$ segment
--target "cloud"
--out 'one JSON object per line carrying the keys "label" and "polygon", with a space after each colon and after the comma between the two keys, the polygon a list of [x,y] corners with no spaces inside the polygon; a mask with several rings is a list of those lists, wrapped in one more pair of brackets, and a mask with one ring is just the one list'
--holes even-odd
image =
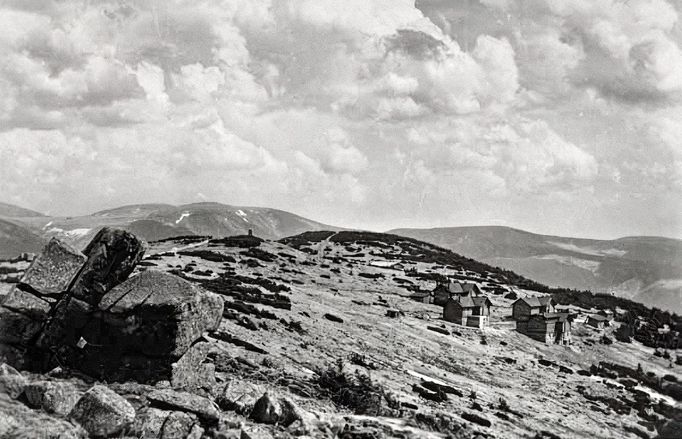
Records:
{"label": "cloud", "polygon": [[224,0],[211,2],[169,1],[25,2],[11,0],[0,6],[0,167],[0,184],[15,201],[40,209],[82,213],[117,204],[152,201],[185,202],[197,197],[235,203],[268,205],[291,210],[331,223],[366,227],[395,226],[402,217],[423,224],[509,219],[531,227],[541,221],[530,213],[540,204],[553,213],[539,224],[555,221],[568,227],[572,204],[615,205],[626,191],[644,198],[663,188],[675,188],[679,157],[672,152],[678,129],[682,32],[676,6],[662,0],[581,0],[576,2],[499,0],[465,2],[390,0]]}

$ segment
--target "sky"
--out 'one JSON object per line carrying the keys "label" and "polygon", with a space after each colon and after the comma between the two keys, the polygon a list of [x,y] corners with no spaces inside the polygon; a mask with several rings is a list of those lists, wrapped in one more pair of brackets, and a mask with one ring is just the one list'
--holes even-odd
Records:
{"label": "sky", "polygon": [[641,235],[682,236],[682,2],[661,0],[463,0],[194,0],[100,1],[0,0],[0,178],[1,200],[55,215],[76,215],[127,204],[158,202],[177,204],[200,201],[281,208],[328,224],[377,230],[404,227],[506,225],[541,233],[601,238]]}

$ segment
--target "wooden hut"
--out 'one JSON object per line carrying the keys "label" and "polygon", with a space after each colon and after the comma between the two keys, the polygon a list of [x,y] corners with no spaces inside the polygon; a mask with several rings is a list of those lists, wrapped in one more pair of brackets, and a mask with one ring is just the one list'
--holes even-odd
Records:
{"label": "wooden hut", "polygon": [[409,298],[415,301],[427,304],[429,304],[433,303],[433,298],[431,292],[427,291],[421,291],[413,293]]}
{"label": "wooden hut", "polygon": [[586,324],[593,327],[597,329],[604,329],[605,326],[608,325],[608,318],[599,314],[588,315],[586,322]]}
{"label": "wooden hut", "polygon": [[515,301],[512,305],[512,317],[517,321],[527,321],[534,315],[538,315],[546,313],[556,313],[556,304],[550,296],[540,296],[538,297],[531,297],[521,298]]}
{"label": "wooden hut", "polygon": [[439,305],[444,306],[451,297],[456,300],[460,300],[465,297],[474,297],[479,296],[483,293],[477,285],[472,283],[462,283],[454,281],[451,281],[447,283],[439,283],[433,291],[434,302],[432,303]]}
{"label": "wooden hut", "polygon": [[517,331],[533,339],[549,344],[571,344],[571,323],[567,313],[543,313],[541,314],[533,314],[526,320],[517,320],[516,325]]}
{"label": "wooden hut", "polygon": [[468,296],[457,300],[453,298],[448,299],[443,310],[443,319],[447,321],[466,326],[482,327],[487,325],[490,314],[491,301],[486,296],[472,297]]}

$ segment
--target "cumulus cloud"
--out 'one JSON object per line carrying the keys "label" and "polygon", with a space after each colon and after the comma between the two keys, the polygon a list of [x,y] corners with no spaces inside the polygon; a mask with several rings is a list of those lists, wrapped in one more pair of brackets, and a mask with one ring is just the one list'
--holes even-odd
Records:
{"label": "cumulus cloud", "polygon": [[[0,167],[0,184],[16,201],[38,209],[83,212],[121,203],[155,201],[186,202],[197,196],[234,203],[269,205],[292,210],[332,223],[367,227],[394,226],[403,217],[426,222],[462,222],[473,214],[494,221],[491,212],[532,225],[535,219],[525,214],[544,199],[560,219],[570,200],[599,195],[610,177],[618,174],[619,184],[634,184],[636,171],[647,172],[658,187],[670,183],[670,168],[623,146],[624,153],[606,152],[583,131],[615,145],[618,134],[607,125],[620,116],[649,148],[670,151],[676,130],[672,111],[660,117],[671,122],[648,132],[642,115],[635,124],[628,105],[675,106],[682,88],[679,12],[664,0],[581,0],[576,2],[499,0],[464,2],[433,1],[416,6],[412,0],[315,0],[125,1],[27,2],[8,0],[0,8]],[[581,130],[583,111],[593,116],[591,130]]]}

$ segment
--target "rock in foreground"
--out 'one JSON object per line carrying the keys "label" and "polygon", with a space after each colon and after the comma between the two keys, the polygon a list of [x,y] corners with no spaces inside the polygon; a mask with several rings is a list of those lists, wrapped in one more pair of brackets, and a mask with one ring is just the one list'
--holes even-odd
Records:
{"label": "rock in foreground", "polygon": [[192,351],[192,355],[202,357],[185,361],[175,368],[178,374],[184,374],[185,378],[173,376],[173,364],[179,361],[195,341],[200,338],[203,332],[217,329],[222,317],[223,305],[222,298],[176,276],[156,271],[145,271],[114,288],[103,297],[96,312],[80,333],[86,343],[82,346],[80,368],[87,373],[99,378],[117,381],[131,379],[141,382],[155,382],[161,380],[174,380],[180,387],[188,381],[186,377],[193,374],[204,375],[198,371],[187,371],[187,367],[193,364],[199,368],[206,354],[206,350]]}
{"label": "rock in foreground", "polygon": [[90,435],[97,436],[110,436],[120,432],[132,424],[135,418],[135,411],[131,404],[122,397],[110,389],[104,386],[98,385],[93,387],[84,394],[68,416],[76,421],[85,428]]}

